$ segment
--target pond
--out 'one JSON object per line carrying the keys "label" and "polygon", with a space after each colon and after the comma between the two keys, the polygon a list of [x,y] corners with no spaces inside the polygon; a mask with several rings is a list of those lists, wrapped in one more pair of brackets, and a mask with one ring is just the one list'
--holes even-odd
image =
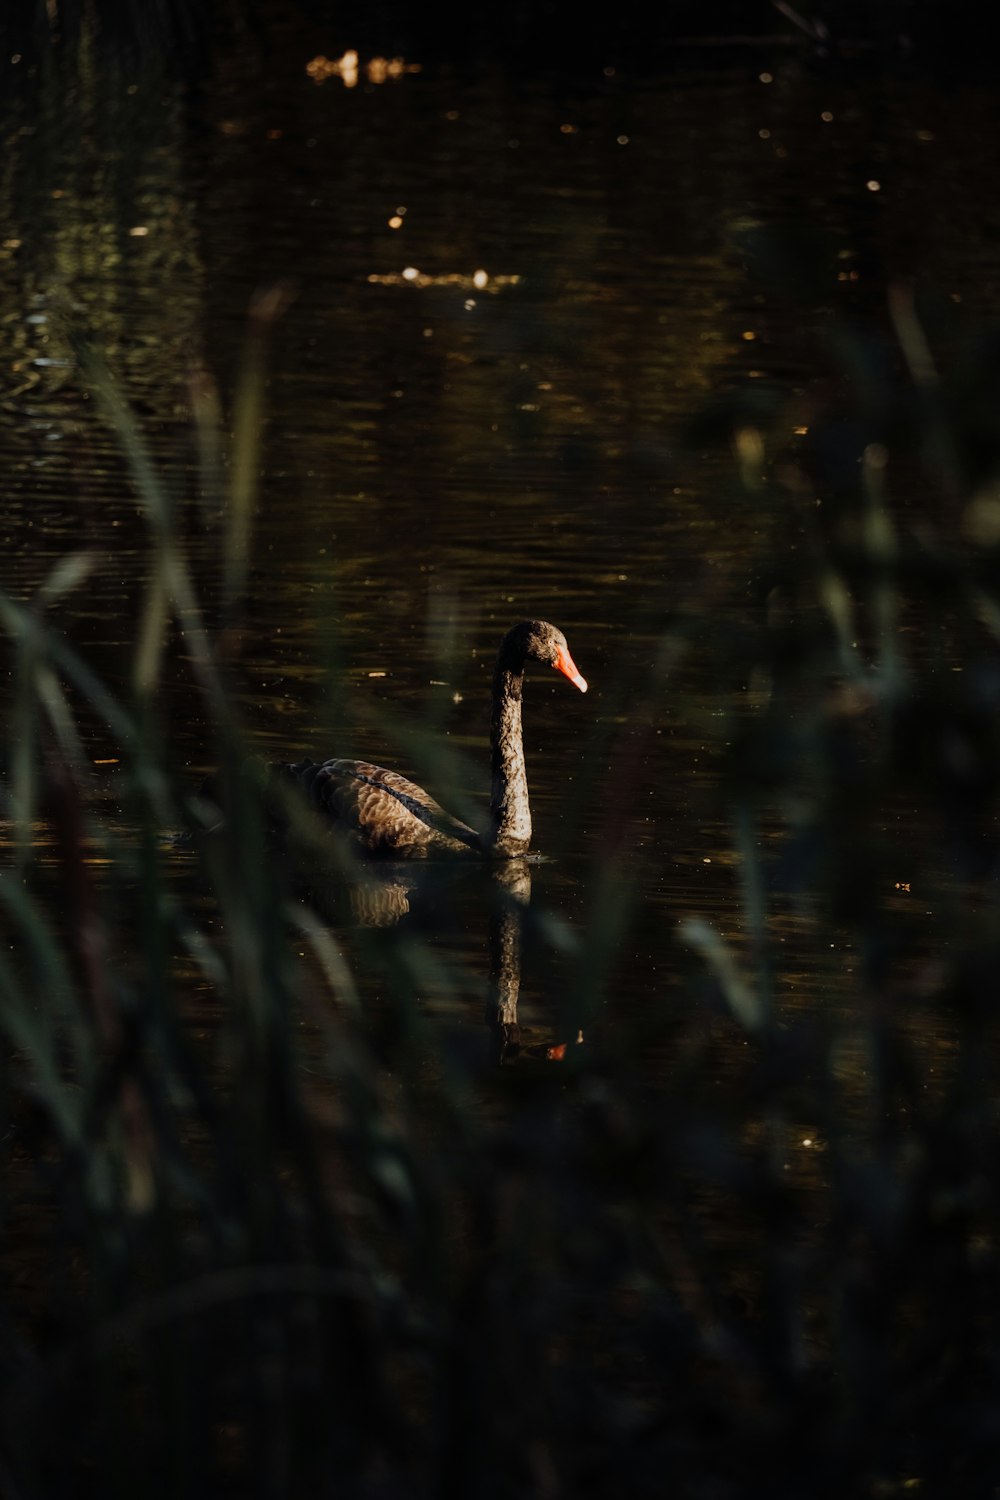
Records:
{"label": "pond", "polygon": [[[996,694],[990,633],[971,635],[950,603],[933,617],[864,568],[858,614],[823,561],[841,495],[867,484],[865,546],[949,558],[957,539],[994,544],[991,324],[1000,298],[1000,246],[993,180],[1000,125],[992,89],[950,91],[915,72],[820,66],[805,47],[678,48],[664,72],[609,64],[559,73],[338,52],[320,23],[281,12],[281,24],[225,38],[193,80],[146,60],[104,56],[86,33],[73,57],[14,82],[2,99],[0,590],[26,605],[74,552],[88,554],[79,585],[45,606],[55,627],[123,702],[150,661],[149,603],[161,553],[127,443],[141,433],[231,690],[244,751],[269,763],[352,755],[402,770],[458,811],[487,806],[489,694],[496,645],[514,621],[544,618],[562,629],[590,689],[583,697],[539,665],[525,682],[525,746],[538,860],[496,894],[503,881],[391,868],[370,883],[308,866],[297,889],[344,955],[363,1002],[381,1016],[400,952],[415,964],[422,1015],[460,1052],[481,1048],[490,1061],[471,1111],[488,1120],[522,1096],[497,1096],[494,1063],[571,1069],[578,1044],[600,1061],[630,1035],[637,1087],[667,1099],[696,1051],[711,1089],[739,1094],[761,1005],[786,1027],[842,1025],[833,1066],[849,1128],[878,1135],[868,986],[886,951],[905,953],[895,983],[927,993],[936,943],[990,921],[995,865],[957,853],[953,827],[916,785],[890,775],[866,801],[844,745],[878,702],[870,681],[949,683],[968,670],[970,711]],[[152,714],[182,822],[221,750],[190,621],[163,626]],[[942,382],[956,403],[984,379],[961,409],[986,479],[950,489],[904,443],[921,419],[901,392]],[[87,797],[122,848],[141,846],[120,737],[76,698],[89,774]],[[778,1130],[783,1168],[808,1197],[822,1191],[823,1108],[803,1095]],[[817,920],[813,820],[817,805],[856,856],[857,889],[838,876],[831,920]],[[955,1064],[955,1018],[917,1009],[904,1023],[933,1095]],[[216,924],[201,851],[160,828],[169,890]],[[200,1039],[224,1027],[221,1005],[193,944],[180,963],[189,1025]],[[246,577],[235,605],[226,579],[226,493],[253,497]],[[0,716],[19,724],[21,681],[13,648],[0,673]],[[886,928],[864,953],[851,917],[866,901],[886,912]],[[682,989],[715,980],[698,1025],[672,1015]],[[776,1126],[755,1096],[737,1133],[750,1148]],[[311,1014],[296,1043],[322,1079],[323,1027]],[[943,773],[963,777],[976,728],[954,732]],[[212,1053],[213,1085],[239,1094],[239,1059]],[[703,1220],[711,1245],[743,1231],[710,1201]],[[303,917],[302,966],[335,961]],[[102,890],[122,879],[104,848],[93,872]],[[114,430],[106,397],[110,388],[133,414]],[[844,805],[827,804],[832,765],[843,771]],[[432,1040],[419,1065],[448,1072]],[[881,755],[877,723],[858,758]]]}
{"label": "pond", "polygon": [[[592,687],[585,703],[568,703],[554,680],[529,684],[527,747],[539,845],[579,867],[623,846],[639,900],[659,910],[657,950],[636,955],[627,988],[670,973],[676,920],[693,910],[737,933],[727,812],[714,796],[718,766],[744,714],[758,712],[769,688],[741,664],[740,634],[755,627],[788,553],[807,548],[814,498],[795,451],[837,384],[836,329],[855,320],[884,336],[887,281],[918,277],[975,323],[993,307],[999,269],[993,236],[980,232],[991,152],[964,153],[957,142],[997,134],[989,92],[947,99],[923,82],[819,75],[793,50],[764,66],[750,51],[715,71],[713,53],[689,52],[667,78],[603,68],[574,81],[512,78],[505,70],[356,65],[324,57],[322,29],[301,23],[223,51],[198,87],[89,56],[70,92],[55,77],[7,100],[4,240],[0,255],[7,346],[3,433],[4,587],[27,599],[67,551],[84,543],[98,558],[89,582],[62,611],[65,629],[116,687],[126,688],[149,557],[149,534],[114,435],[96,411],[68,341],[71,329],[92,339],[136,414],[180,514],[192,565],[209,601],[218,597],[221,548],[210,458],[198,469],[196,417],[216,400],[231,414],[254,292],[281,284],[289,299],[269,338],[251,572],[238,649],[240,696],[253,749],[273,760],[354,753],[396,765],[401,753],[386,725],[426,720],[467,756],[468,787],[485,791],[487,682],[496,641],[518,617],[551,618],[564,629]],[[160,694],[174,756],[196,785],[212,759],[183,647],[174,642]],[[727,396],[747,402],[744,435],[753,450],[757,397],[769,480],[747,493],[730,437],[704,413]],[[566,883],[542,873],[549,900],[574,905]],[[685,645],[665,667],[660,639],[679,627]]]}

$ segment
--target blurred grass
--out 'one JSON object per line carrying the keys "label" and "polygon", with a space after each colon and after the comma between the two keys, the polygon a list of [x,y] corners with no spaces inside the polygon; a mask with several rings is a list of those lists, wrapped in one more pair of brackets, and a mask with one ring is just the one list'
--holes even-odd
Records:
{"label": "blurred grass", "polygon": [[[765,685],[759,710],[725,731],[737,740],[725,786],[741,883],[742,944],[693,919],[679,932],[684,988],[650,978],[642,1008],[612,1007],[616,974],[645,922],[630,840],[644,735],[658,724],[665,684],[685,653],[730,672],[733,627],[694,617],[663,621],[660,663],[640,695],[622,684],[631,717],[595,844],[586,915],[558,1002],[593,1038],[557,1066],[493,1071],[423,1014],[421,995],[475,983],[406,923],[361,933],[354,962],[379,969],[382,1004],[370,1012],[334,925],[298,898],[268,839],[261,776],[247,760],[229,681],[250,548],[263,326],[278,304],[258,304],[222,507],[224,602],[217,630],[207,627],[164,488],[131,415],[90,353],[80,357],[128,456],[149,523],[148,588],[126,704],[101,683],[47,617],[54,601],[87,579],[87,554],[62,562],[34,601],[0,600],[17,685],[7,735],[8,868],[0,879],[0,1095],[3,1101],[0,1489],[5,1496],[559,1496],[994,1496],[1000,1472],[1000,1317],[996,993],[1000,715],[997,430],[991,463],[963,466],[962,408],[929,363],[912,301],[893,304],[908,370],[891,393],[858,381],[850,424],[834,406],[814,412],[807,440],[788,453],[757,411],[723,414],[748,504],[768,513],[767,546],[796,506],[806,515],[804,548],[752,561],[770,584],[739,643],[741,669]],[[184,632],[214,735],[227,825],[204,849],[205,897],[178,883],[166,830],[196,823],[187,793],[173,784],[156,694],[171,623]],[[777,918],[804,905],[838,954],[855,954],[854,1006],[790,1010],[778,1004]],[[946,868],[932,937],[897,919],[890,875],[900,859]],[[117,739],[124,815],[113,827],[89,787],[82,707]],[[939,521],[910,526],[896,476],[917,462],[947,490]],[[936,845],[886,847],[879,812],[903,791]],[[209,390],[197,406],[206,493],[226,470]],[[924,1028],[949,1037],[950,1069],[930,1086],[916,1039]],[[192,985],[210,995],[218,1027],[206,1036],[187,1017]],[[532,908],[525,932],[534,941],[564,941],[558,915]],[[717,1086],[719,1037],[741,1040],[740,1064]],[[456,649],[447,613],[432,636],[442,664]],[[943,670],[924,642],[944,630],[953,643]],[[652,1085],[646,1054],[659,1048],[671,1061]],[[414,764],[433,762],[426,736],[413,736]]]}

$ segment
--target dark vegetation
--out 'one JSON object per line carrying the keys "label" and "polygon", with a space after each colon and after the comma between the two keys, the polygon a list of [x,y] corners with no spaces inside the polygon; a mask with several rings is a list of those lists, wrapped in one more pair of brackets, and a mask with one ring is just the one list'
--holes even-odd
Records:
{"label": "dark vegetation", "polygon": [[[591,877],[591,913],[559,1004],[595,1042],[534,1066],[497,1067],[421,1011],[427,986],[467,984],[407,922],[364,930],[350,964],[333,927],[294,894],[271,851],[227,682],[227,629],[238,619],[249,553],[263,328],[275,305],[258,305],[235,415],[222,602],[206,627],[170,506],[135,423],[85,349],[81,365],[122,439],[150,525],[151,561],[127,704],[113,697],[51,620],[62,596],[86,581],[87,557],[69,557],[30,604],[1,600],[16,710],[6,730],[8,836],[0,885],[0,1096],[3,1112],[0,1491],[11,1500],[133,1496],[687,1496],[994,1496],[1000,1477],[1000,1144],[997,1113],[997,800],[1000,759],[1000,513],[996,335],[963,345],[942,315],[897,292],[884,337],[839,331],[842,369],[791,451],[785,397],[735,394],[703,417],[698,437],[733,442],[746,504],[759,509],[767,548],[747,568],[760,581],[755,623],[662,625],[665,664],[697,629],[709,672],[757,674],[767,701],[725,732],[739,744],[722,791],[740,864],[745,944],[733,952],[708,925],[689,921],[678,934],[679,987],[652,977],[640,1012],[614,1013],[614,973],[645,927],[664,918],[630,895],[628,770]],[[157,697],[168,618],[182,627],[225,779],[230,827],[197,856],[164,840],[166,830],[198,824],[188,789],[173,779]],[[803,1010],[783,1003],[773,922],[803,911],[853,968]],[[116,739],[121,766],[115,806],[93,797],[83,739],[95,716]],[[741,1065],[717,1088],[717,1047],[743,1040]],[[205,889],[177,879],[178,862],[203,860]],[[663,681],[634,710],[655,724]],[[671,1061],[652,1082],[646,1059],[656,1051]],[[816,1140],[803,1168],[803,1120]]]}

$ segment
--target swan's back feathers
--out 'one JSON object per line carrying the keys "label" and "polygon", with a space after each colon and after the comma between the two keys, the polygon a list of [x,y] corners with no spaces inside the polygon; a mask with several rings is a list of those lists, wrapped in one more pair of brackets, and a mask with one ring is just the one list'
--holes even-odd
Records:
{"label": "swan's back feathers", "polygon": [[312,805],[331,823],[352,835],[366,853],[409,858],[442,854],[482,853],[481,839],[471,828],[445,811],[426,791],[397,772],[363,761],[332,759],[319,763],[308,760],[273,768],[280,779],[296,783],[303,791]]}

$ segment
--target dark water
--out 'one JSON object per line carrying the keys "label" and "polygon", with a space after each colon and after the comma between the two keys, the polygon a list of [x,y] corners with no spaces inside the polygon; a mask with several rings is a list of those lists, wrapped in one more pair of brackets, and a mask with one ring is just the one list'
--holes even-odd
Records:
{"label": "dark water", "polygon": [[[838,382],[831,331],[851,322],[887,338],[886,286],[918,279],[961,334],[996,309],[1000,264],[992,186],[998,129],[988,92],[948,96],[919,81],[817,76],[805,58],[687,54],[669,78],[606,71],[550,81],[426,67],[397,78],[315,78],[306,69],[328,42],[304,24],[225,46],[197,86],[82,53],[67,75],[8,89],[2,104],[2,400],[0,407],[1,584],[27,600],[61,559],[84,544],[98,555],[91,578],[57,613],[71,640],[126,696],[152,545],[120,448],[79,376],[68,335],[87,332],[134,410],[182,514],[187,548],[212,618],[219,591],[220,529],[195,439],[193,390],[215,391],[228,421],[244,357],[247,309],[255,291],[283,282],[291,300],[272,331],[249,596],[239,630],[237,673],[251,747],[268,757],[360,753],[426,775],[397,726],[429,723],[461,753],[461,792],[485,795],[487,698],[492,652],[510,622],[537,615],[561,625],[591,689],[585,699],[542,672],[529,681],[525,725],[538,847],[557,857],[534,872],[535,899],[570,925],[586,921],[609,866],[627,881],[637,918],[606,1004],[628,1011],[668,994],[677,974],[676,923],[701,916],[740,941],[736,847],[717,772],[743,722],[764,708],[770,685],[745,664],[739,643],[768,606],[774,564],[803,544],[814,499],[798,457],[813,415]],[[852,956],[813,934],[806,913],[777,914],[780,1004],[850,1003]],[[175,764],[196,785],[214,754],[183,641],[172,638],[160,699]],[[691,423],[733,392],[761,417],[734,447],[725,424]],[[525,975],[521,1002],[545,1034],[546,965],[573,960],[547,957]],[[886,809],[886,837],[900,837],[901,881],[923,833],[906,810]],[[473,901],[464,935],[450,939],[472,972],[485,972],[482,926]],[[115,749],[94,729],[95,781]],[[741,487],[761,450],[769,478]]]}

